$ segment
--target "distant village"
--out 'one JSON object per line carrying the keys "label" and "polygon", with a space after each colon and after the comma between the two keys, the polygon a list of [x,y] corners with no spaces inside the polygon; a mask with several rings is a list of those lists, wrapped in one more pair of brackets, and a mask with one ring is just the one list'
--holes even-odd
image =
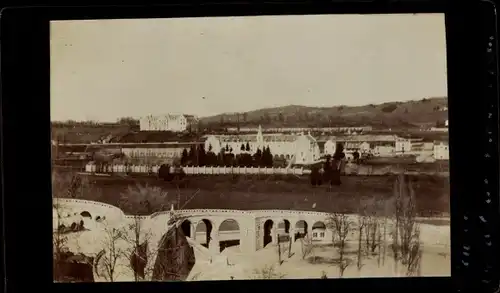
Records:
{"label": "distant village", "polygon": [[[229,127],[219,131],[211,131],[197,135],[191,135],[200,130],[200,121],[196,116],[180,114],[169,114],[158,116],[150,115],[139,119],[138,129],[120,136],[104,135],[98,140],[85,144],[80,144],[53,138],[53,158],[58,159],[79,159],[91,161],[124,159],[137,164],[153,164],[210,165],[244,165],[249,163],[240,157],[263,154],[271,159],[264,165],[278,167],[313,164],[328,156],[333,155],[340,144],[342,145],[347,161],[408,158],[413,163],[429,163],[449,160],[448,139],[434,140],[430,141],[414,132],[410,135],[401,132],[393,133],[389,129],[382,132],[369,126],[349,127],[320,127],[316,128],[292,127],[275,128],[251,127]],[[420,130],[422,134],[433,132],[444,133],[448,131],[448,119],[443,126]],[[214,159],[205,159],[211,155]]]}

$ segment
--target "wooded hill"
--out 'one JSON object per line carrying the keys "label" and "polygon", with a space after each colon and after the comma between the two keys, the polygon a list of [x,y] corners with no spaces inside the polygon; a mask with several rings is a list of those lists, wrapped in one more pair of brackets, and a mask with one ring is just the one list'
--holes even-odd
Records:
{"label": "wooded hill", "polygon": [[202,124],[212,124],[225,127],[251,127],[261,125],[265,127],[334,127],[357,126],[371,126],[375,128],[411,128],[443,126],[446,119],[448,119],[447,98],[425,98],[417,101],[397,102],[389,102],[376,105],[372,104],[361,106],[351,106],[313,107],[294,105],[280,107],[260,109],[241,113],[227,113],[201,118]]}

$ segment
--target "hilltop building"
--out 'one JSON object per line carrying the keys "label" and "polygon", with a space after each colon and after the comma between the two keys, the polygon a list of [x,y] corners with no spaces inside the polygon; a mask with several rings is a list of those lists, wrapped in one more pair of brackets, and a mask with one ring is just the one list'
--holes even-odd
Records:
{"label": "hilltop building", "polygon": [[140,126],[140,131],[170,131],[174,132],[195,131],[197,130],[198,121],[199,121],[197,117],[192,115],[178,114],[168,114],[157,116],[149,115],[145,117],[140,118],[139,122]]}
{"label": "hilltop building", "polygon": [[295,156],[295,164],[306,164],[320,159],[320,150],[316,139],[309,134],[292,135],[290,134],[263,134],[260,125],[256,135],[210,135],[206,137],[205,144],[205,152],[211,151],[217,154],[224,148],[236,155],[243,153],[247,153],[254,154],[258,149],[262,150],[268,146],[274,158],[290,159]]}

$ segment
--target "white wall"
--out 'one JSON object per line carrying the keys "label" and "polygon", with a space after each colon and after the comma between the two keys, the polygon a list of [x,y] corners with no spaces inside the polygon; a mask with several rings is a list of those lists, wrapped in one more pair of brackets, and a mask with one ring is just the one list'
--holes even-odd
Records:
{"label": "white wall", "polygon": [[122,147],[122,153],[129,157],[160,157],[171,158],[180,157],[184,149],[185,148],[132,148]]}
{"label": "white wall", "polygon": [[331,243],[333,238],[333,232],[331,229],[327,229],[315,228],[317,229],[312,229],[311,234],[312,240],[316,243]]}
{"label": "white wall", "polygon": [[[254,154],[259,149],[264,150],[262,149],[269,146],[272,156],[280,155],[292,157],[295,154],[299,160],[297,162],[310,162],[319,159],[320,155],[321,155],[319,147],[317,143],[314,139],[311,141],[304,135],[299,135],[295,141],[264,141],[262,146],[256,141],[249,141],[248,143],[250,147],[250,154]],[[204,146],[207,153],[211,144],[212,147],[212,151],[217,154],[223,148],[228,147],[233,149],[233,154],[237,155],[242,153],[241,148],[242,143],[246,148],[247,141],[234,141],[222,142],[218,136],[212,135],[206,138]],[[303,153],[304,157],[302,160],[301,153]]]}
{"label": "white wall", "polygon": [[166,114],[168,115],[153,116],[149,115],[140,119],[140,131],[169,131],[180,132],[184,131],[189,127],[188,122],[184,115],[180,114]]}
{"label": "white wall", "polygon": [[295,154],[296,157],[295,162],[300,163],[306,164],[318,160],[320,156],[320,152],[318,144],[314,140],[310,140],[307,136],[303,135],[298,137],[295,143],[296,147]]}
{"label": "white wall", "polygon": [[376,146],[374,149],[374,154],[380,156],[384,157],[385,156],[393,156],[395,153],[395,148],[390,146]]}
{"label": "white wall", "polygon": [[411,150],[411,141],[404,139],[397,139],[395,143],[395,149],[396,153],[410,152]]}
{"label": "white wall", "polygon": [[[208,153],[211,145],[212,149],[211,151],[217,154],[219,153],[222,147],[220,141],[216,136],[212,135],[210,136],[208,136],[205,142],[204,147],[206,152]],[[233,149],[234,151],[234,148]]]}
{"label": "white wall", "polygon": [[325,142],[324,147],[324,153],[327,155],[333,155],[335,153],[336,147],[336,142],[332,141],[333,140],[329,140]]}
{"label": "white wall", "polygon": [[449,148],[448,144],[441,143],[439,144],[434,146],[434,158],[437,160],[449,160]]}

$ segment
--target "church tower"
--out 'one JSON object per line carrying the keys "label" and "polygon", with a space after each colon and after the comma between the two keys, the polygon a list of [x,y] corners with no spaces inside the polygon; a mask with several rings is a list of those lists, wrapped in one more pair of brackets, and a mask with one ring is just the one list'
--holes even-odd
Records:
{"label": "church tower", "polygon": [[262,152],[264,145],[264,141],[262,131],[261,125],[259,125],[258,130],[257,136],[256,139],[257,146]]}

